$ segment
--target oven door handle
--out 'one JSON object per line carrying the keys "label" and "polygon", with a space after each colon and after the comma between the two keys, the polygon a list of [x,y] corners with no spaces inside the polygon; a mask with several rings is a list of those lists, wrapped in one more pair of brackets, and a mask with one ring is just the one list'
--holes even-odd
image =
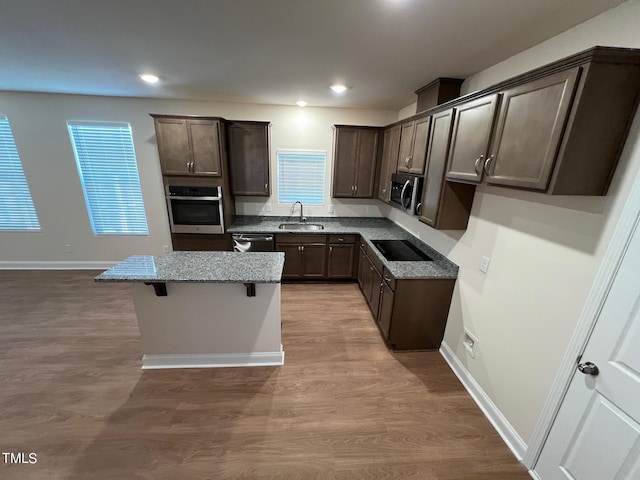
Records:
{"label": "oven door handle", "polygon": [[405,193],[407,188],[410,184],[412,180],[406,180],[406,181],[402,189],[400,197],[401,203],[402,208],[406,211],[408,211],[409,207],[410,206],[405,206]]}
{"label": "oven door handle", "polygon": [[170,200],[183,200],[204,201],[221,201],[223,197],[203,197],[181,196],[172,196],[170,195],[166,197]]}

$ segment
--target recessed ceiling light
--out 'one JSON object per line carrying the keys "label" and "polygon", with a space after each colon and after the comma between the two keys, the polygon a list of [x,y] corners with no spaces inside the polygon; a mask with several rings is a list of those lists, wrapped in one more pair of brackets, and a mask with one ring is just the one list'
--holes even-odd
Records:
{"label": "recessed ceiling light", "polygon": [[159,77],[155,75],[151,74],[142,74],[138,76],[144,81],[148,83],[153,84],[157,83],[159,81]]}
{"label": "recessed ceiling light", "polygon": [[333,91],[336,93],[342,93],[346,91],[347,89],[348,88],[344,85],[338,84],[334,85],[333,85],[330,87],[332,91]]}
{"label": "recessed ceiling light", "polygon": [[309,102],[302,100],[300,100],[295,103],[300,107],[305,107],[308,103]]}

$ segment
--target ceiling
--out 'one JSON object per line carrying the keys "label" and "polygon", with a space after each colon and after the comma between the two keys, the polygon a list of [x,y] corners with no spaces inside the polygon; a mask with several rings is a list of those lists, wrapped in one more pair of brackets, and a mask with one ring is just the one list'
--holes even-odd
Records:
{"label": "ceiling", "polygon": [[[225,101],[291,105],[302,98],[314,106],[398,109],[415,101],[414,91],[439,76],[464,78],[619,4],[620,0],[109,0],[0,0],[0,90]],[[155,73],[162,79],[155,85],[144,84],[137,76],[145,71]],[[346,84],[350,89],[340,96],[327,88],[337,82]]]}

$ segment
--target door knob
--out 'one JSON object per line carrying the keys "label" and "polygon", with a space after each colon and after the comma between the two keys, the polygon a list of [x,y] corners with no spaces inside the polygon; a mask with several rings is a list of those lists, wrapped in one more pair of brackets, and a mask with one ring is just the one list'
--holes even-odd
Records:
{"label": "door knob", "polygon": [[597,366],[594,364],[590,362],[586,362],[578,365],[578,370],[582,373],[586,375],[589,375],[596,376],[599,374],[599,370]]}

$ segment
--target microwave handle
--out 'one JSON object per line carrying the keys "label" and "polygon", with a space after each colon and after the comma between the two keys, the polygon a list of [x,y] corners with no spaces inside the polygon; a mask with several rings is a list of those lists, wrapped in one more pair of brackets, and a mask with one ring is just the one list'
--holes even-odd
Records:
{"label": "microwave handle", "polygon": [[405,194],[407,187],[411,184],[411,180],[406,180],[406,181],[402,189],[400,197],[401,203],[402,206],[405,211],[407,211],[409,207],[407,206],[405,206]]}
{"label": "microwave handle", "polygon": [[223,199],[220,197],[205,197],[183,196],[178,196],[168,195],[167,198],[171,200],[182,200],[203,201],[219,201]]}

